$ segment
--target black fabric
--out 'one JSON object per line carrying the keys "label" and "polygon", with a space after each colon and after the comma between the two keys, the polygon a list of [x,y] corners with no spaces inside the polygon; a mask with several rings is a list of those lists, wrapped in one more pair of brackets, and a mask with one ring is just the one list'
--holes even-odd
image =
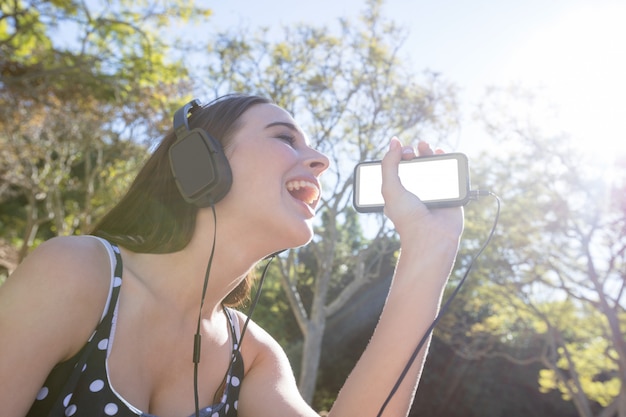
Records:
{"label": "black fabric", "polygon": [[[119,294],[121,289],[123,268],[119,248],[103,240],[113,252],[115,257],[115,266],[112,278],[112,289],[107,309],[103,318],[86,344],[74,357],[58,365],[51,371],[26,417],[61,417],[66,416],[87,417],[105,417],[109,416],[124,417],[157,417],[143,412],[125,401],[122,397],[115,392],[109,381],[106,369],[106,362],[110,349],[109,345],[114,335]],[[225,309],[230,326],[233,340],[233,351],[224,393],[220,402],[201,409],[201,417],[236,417],[239,392],[244,372],[243,360],[236,347],[239,342],[233,321],[238,319]]]}

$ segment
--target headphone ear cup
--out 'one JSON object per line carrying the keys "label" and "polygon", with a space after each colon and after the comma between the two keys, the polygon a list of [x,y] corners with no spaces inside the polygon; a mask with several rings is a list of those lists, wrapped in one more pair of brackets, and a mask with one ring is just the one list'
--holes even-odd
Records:
{"label": "headphone ear cup", "polygon": [[221,200],[230,190],[232,183],[232,172],[228,161],[223,151],[221,144],[202,129],[193,129],[182,134],[177,131],[179,138],[169,149],[169,155],[171,170],[178,188],[184,200],[199,207],[206,207],[214,204]]}

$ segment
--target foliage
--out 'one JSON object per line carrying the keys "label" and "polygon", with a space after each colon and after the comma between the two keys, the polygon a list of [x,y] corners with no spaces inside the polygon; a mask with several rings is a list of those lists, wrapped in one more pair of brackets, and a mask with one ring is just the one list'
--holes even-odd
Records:
{"label": "foliage", "polygon": [[183,85],[184,67],[167,56],[169,49],[158,34],[168,23],[189,21],[190,17],[207,16],[209,12],[188,2],[166,3],[155,1],[134,2],[123,0],[100,3],[59,0],[52,2],[41,0],[13,0],[0,5],[0,203],[0,231],[10,245],[17,248],[17,260],[22,259],[33,245],[52,236],[88,232],[94,219],[116,200],[146,155],[145,140],[164,130],[171,110],[177,103],[169,98]]}
{"label": "foliage", "polygon": [[[543,393],[559,390],[564,398],[573,402],[581,416],[593,416],[598,409],[603,409],[603,415],[625,415],[626,350],[623,333],[625,323],[624,299],[626,240],[623,230],[626,219],[622,195],[626,181],[626,165],[615,164],[614,171],[616,182],[607,182],[603,172],[606,167],[598,167],[568,143],[566,136],[543,137],[532,125],[521,124],[522,117],[501,112],[500,100],[511,95],[495,89],[482,114],[492,136],[506,152],[481,158],[489,161],[488,166],[477,166],[475,172],[482,183],[490,183],[505,203],[497,236],[480,261],[457,309],[445,319],[439,334],[459,354],[468,358],[502,356],[517,364],[540,363],[543,368],[537,377]],[[473,222],[468,220],[462,262],[475,250],[477,237],[485,233]],[[541,336],[541,349],[528,357],[522,354],[528,341],[535,340]],[[502,350],[502,345],[520,349],[518,354]],[[468,219],[475,218],[474,206],[468,206]]]}

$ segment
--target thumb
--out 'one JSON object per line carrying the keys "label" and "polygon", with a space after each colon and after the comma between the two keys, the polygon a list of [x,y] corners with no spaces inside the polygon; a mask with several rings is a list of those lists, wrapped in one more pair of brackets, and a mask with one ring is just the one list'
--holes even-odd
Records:
{"label": "thumb", "polygon": [[392,195],[403,190],[403,188],[398,175],[399,164],[402,159],[402,145],[397,137],[393,137],[390,142],[389,150],[383,158],[382,161],[382,192],[385,199],[386,200]]}

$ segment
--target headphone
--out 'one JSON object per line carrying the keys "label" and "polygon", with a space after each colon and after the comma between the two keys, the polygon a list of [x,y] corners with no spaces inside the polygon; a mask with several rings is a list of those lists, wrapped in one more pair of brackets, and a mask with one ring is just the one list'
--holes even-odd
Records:
{"label": "headphone", "polygon": [[176,111],[173,120],[174,131],[177,138],[169,150],[170,167],[177,186],[184,200],[199,207],[208,207],[220,201],[230,190],[232,182],[232,174],[231,169],[220,142],[215,139],[204,130],[199,128],[189,130],[189,119],[192,113],[202,107],[199,100],[194,99]]}

